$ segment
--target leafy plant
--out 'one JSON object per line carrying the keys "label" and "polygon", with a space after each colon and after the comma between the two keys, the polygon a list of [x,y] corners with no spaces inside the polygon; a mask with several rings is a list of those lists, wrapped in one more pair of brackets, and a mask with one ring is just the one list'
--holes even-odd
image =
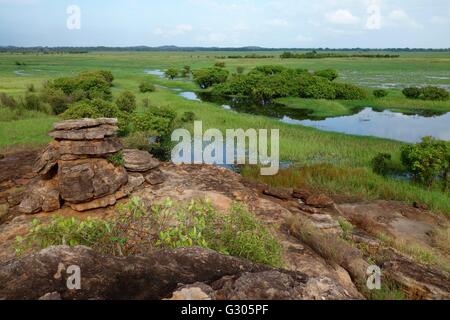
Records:
{"label": "leafy plant", "polygon": [[71,246],[84,245],[104,253],[123,256],[144,254],[156,248],[166,248],[171,249],[183,247],[198,246],[215,250],[222,253],[244,258],[257,263],[261,263],[277,266],[281,266],[281,246],[265,225],[261,222],[244,207],[236,204],[229,212],[219,214],[208,200],[193,200],[188,203],[174,203],[171,199],[167,199],[163,202],[148,207],[140,198],[133,197],[127,204],[120,205],[114,218],[109,221],[89,218],[82,220],[74,218],[55,217],[46,224],[34,219],[28,234],[24,237],[18,237],[16,243],[16,250],[18,254],[31,250],[37,250],[56,245],[67,245]]}
{"label": "leafy plant", "polygon": [[121,152],[114,153],[116,154],[111,155],[106,159],[116,166],[123,166],[125,162],[124,163],[123,152],[119,151]]}
{"label": "leafy plant", "polygon": [[383,98],[387,96],[388,96],[388,91],[383,89],[377,89],[373,91],[373,95],[377,98]]}

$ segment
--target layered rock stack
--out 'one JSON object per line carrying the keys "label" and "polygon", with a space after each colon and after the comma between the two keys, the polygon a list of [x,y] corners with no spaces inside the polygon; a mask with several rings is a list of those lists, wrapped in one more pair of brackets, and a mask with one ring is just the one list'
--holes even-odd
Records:
{"label": "layered rock stack", "polygon": [[[37,160],[32,170],[39,176],[29,187],[28,191],[19,208],[23,213],[51,212],[59,209],[65,204],[77,211],[84,211],[114,205],[118,200],[127,196],[145,182],[144,175],[138,172],[146,173],[146,177],[155,175],[159,162],[147,152],[136,150],[123,150],[123,146],[117,136],[117,119],[103,118],[99,119],[88,119],[72,120],[56,123],[53,130],[49,135],[56,139],[46,147]],[[115,163],[109,160],[113,157],[122,160]]]}

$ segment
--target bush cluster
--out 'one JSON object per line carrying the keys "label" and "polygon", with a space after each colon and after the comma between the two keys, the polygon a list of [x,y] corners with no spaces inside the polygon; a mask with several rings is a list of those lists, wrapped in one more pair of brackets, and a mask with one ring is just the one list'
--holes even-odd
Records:
{"label": "bush cluster", "polygon": [[432,86],[428,86],[423,88],[413,87],[404,88],[403,93],[407,98],[413,99],[417,99],[437,101],[443,101],[448,100],[450,96],[448,91],[442,88]]}
{"label": "bush cluster", "polygon": [[402,163],[413,176],[416,181],[428,187],[432,187],[434,183],[439,181],[442,185],[444,190],[447,190],[449,182],[450,164],[450,142],[437,140],[432,137],[424,137],[421,142],[414,145],[407,145],[402,148],[401,155]]}
{"label": "bush cluster", "polygon": [[215,68],[209,68],[197,70],[193,71],[194,79],[199,86],[204,89],[208,88],[216,84],[224,83],[228,80],[229,73],[226,69],[214,67]]}
{"label": "bush cluster", "polygon": [[145,80],[141,82],[139,86],[139,89],[141,93],[145,93],[152,92],[156,91],[156,89],[154,85],[149,81],[147,80]]}
{"label": "bush cluster", "polygon": [[276,98],[291,96],[297,96],[303,98],[326,99],[344,99],[348,100],[357,99],[362,99],[367,96],[365,90],[353,85],[333,82],[337,77],[337,73],[330,69],[317,72],[311,75],[306,69],[291,69],[281,66],[266,65],[255,68],[245,75],[242,74],[234,75],[230,80],[220,84],[214,85],[212,93],[219,96],[236,96],[249,97],[260,103],[265,104]]}
{"label": "bush cluster", "polygon": [[373,91],[373,95],[377,98],[383,98],[387,96],[388,96],[388,91],[384,89],[377,89]]}

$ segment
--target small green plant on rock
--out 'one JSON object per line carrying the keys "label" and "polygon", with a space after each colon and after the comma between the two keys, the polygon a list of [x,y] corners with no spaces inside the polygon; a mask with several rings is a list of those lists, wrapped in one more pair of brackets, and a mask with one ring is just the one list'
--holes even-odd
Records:
{"label": "small green plant on rock", "polygon": [[107,159],[108,161],[112,163],[116,166],[119,167],[119,166],[123,166],[125,162],[124,163],[123,152],[121,151],[116,153],[112,155],[110,155]]}

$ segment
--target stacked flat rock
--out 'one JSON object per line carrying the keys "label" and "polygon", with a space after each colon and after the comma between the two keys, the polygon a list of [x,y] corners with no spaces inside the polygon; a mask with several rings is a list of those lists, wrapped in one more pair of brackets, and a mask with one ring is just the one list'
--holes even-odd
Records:
{"label": "stacked flat rock", "polygon": [[[118,129],[117,124],[117,119],[103,118],[99,119],[86,119],[72,120],[56,123],[53,130],[48,134],[55,139],[47,146],[36,161],[33,169],[39,176],[35,182],[29,186],[29,191],[19,207],[25,213],[36,213],[42,211],[50,212],[59,209],[63,203],[68,205],[77,211],[84,211],[114,205],[118,200],[127,196],[146,181],[144,176],[138,172],[144,172],[148,175],[150,170],[158,168],[159,164],[149,153],[137,150],[125,150],[116,135]],[[117,166],[110,162],[107,158],[119,152],[123,152],[124,166]],[[131,173],[126,172],[128,168]]]}

